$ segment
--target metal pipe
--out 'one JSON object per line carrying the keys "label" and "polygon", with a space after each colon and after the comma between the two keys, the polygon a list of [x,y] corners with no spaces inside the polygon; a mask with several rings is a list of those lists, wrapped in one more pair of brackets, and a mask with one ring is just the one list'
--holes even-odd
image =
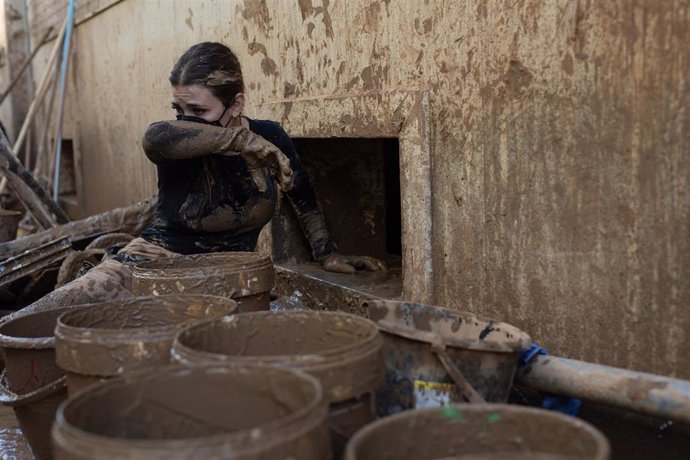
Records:
{"label": "metal pipe", "polygon": [[75,0],[69,0],[68,10],[66,23],[67,27],[63,45],[59,93],[59,107],[58,116],[55,139],[55,159],[54,157],[55,166],[53,188],[53,198],[57,203],[59,198],[60,170],[62,143],[62,126],[64,111],[65,88],[70,54],[70,48],[74,19],[74,8]]}
{"label": "metal pipe", "polygon": [[661,376],[552,356],[542,355],[535,358],[527,365],[519,368],[516,377],[517,383],[540,391],[573,397],[598,403],[602,403],[643,414],[690,423],[690,382]]}

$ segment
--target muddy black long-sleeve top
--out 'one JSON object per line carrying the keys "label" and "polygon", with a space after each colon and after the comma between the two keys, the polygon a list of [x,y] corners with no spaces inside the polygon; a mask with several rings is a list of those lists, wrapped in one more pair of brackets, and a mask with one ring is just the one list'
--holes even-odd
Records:
{"label": "muddy black long-sleeve top", "polygon": [[[254,251],[261,228],[270,221],[275,209],[277,193],[276,181],[265,168],[266,192],[260,192],[252,180],[242,155],[226,156],[220,154],[228,152],[233,140],[241,143],[242,130],[221,128],[197,123],[173,121],[152,123],[144,137],[144,148],[148,158],[156,164],[158,172],[158,201],[154,222],[140,235],[146,240],[170,250],[184,254],[232,251]],[[310,244],[315,260],[323,260],[337,248],[328,234],[315,192],[291,140],[279,124],[271,121],[249,119],[249,129],[274,144],[289,158],[294,175],[294,187],[287,194]],[[180,155],[178,151],[190,148],[191,155]]]}

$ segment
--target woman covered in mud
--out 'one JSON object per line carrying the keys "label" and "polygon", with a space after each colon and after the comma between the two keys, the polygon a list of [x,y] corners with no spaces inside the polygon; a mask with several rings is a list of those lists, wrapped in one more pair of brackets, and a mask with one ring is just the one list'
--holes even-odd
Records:
{"label": "woman covered in mud", "polygon": [[158,200],[153,223],[114,256],[102,262],[79,278],[63,286],[12,316],[34,310],[102,301],[131,296],[132,265],[144,261],[181,254],[255,250],[260,231],[274,214],[278,185],[289,199],[312,249],[313,256],[326,270],[344,273],[355,273],[357,269],[385,270],[383,263],[373,258],[339,255],[330,237],[313,188],[289,137],[277,122],[249,119],[242,115],[245,103],[244,84],[239,60],[229,48],[219,43],[204,42],[193,46],[182,55],[173,68],[169,78],[172,88],[172,107],[177,113],[177,120],[152,123],[144,135],[143,146],[147,156],[158,168]]}
{"label": "woman covered in mud", "polygon": [[153,123],[144,136],[144,149],[149,159],[157,165],[159,198],[155,222],[141,235],[145,240],[172,251],[185,254],[226,251],[254,251],[260,230],[273,216],[277,195],[276,182],[286,194],[295,211],[304,232],[311,246],[314,259],[321,262],[326,270],[348,273],[364,268],[375,271],[383,269],[381,262],[371,258],[339,255],[329,234],[313,188],[289,137],[278,123],[262,120],[255,120],[242,116],[245,103],[244,85],[240,64],[233,52],[223,44],[206,42],[191,47],[177,62],[170,75],[172,90],[172,107],[177,113],[177,121]]}

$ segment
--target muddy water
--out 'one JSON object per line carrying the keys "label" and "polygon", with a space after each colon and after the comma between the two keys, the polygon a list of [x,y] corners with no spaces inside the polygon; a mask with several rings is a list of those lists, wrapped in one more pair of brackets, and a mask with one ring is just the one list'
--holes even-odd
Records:
{"label": "muddy water", "polygon": [[0,325],[0,342],[5,356],[6,370],[5,378],[0,384],[3,388],[1,397],[3,404],[13,407],[17,419],[25,438],[30,443],[33,450],[39,458],[50,458],[50,430],[57,407],[67,396],[64,386],[64,372],[55,365],[55,344],[53,332],[58,316],[72,309],[68,307],[21,316]]}
{"label": "muddy water", "polygon": [[337,459],[351,435],[375,417],[373,394],[383,383],[382,360],[381,351],[383,340],[375,324],[367,319],[345,313],[306,311],[264,312],[247,313],[200,325],[182,332],[176,339],[172,354],[178,360],[185,363],[215,362],[279,364],[303,370],[318,378],[330,403],[329,422]]}
{"label": "muddy water", "polygon": [[380,419],[358,432],[348,444],[345,460],[443,460],[526,459],[555,460],[576,459],[605,460],[610,452],[608,441],[600,432],[588,424],[577,419],[549,411],[500,404],[466,405],[460,404],[437,409],[429,409],[405,412]]}
{"label": "muddy water", "polygon": [[327,396],[333,403],[359,396],[378,387],[382,381],[381,354],[382,339],[375,324],[364,318],[343,313],[307,311],[288,312],[258,312],[244,314],[196,326],[181,333],[175,340],[173,355],[180,361],[189,363],[222,361],[238,363],[278,363],[290,365],[310,373],[320,380]]}
{"label": "muddy water", "polygon": [[326,406],[320,386],[314,378],[294,371],[269,367],[248,366],[232,368],[214,365],[205,367],[186,367],[172,366],[141,373],[127,375],[96,386],[78,395],[61,408],[53,435],[58,459],[117,458],[142,459],[223,458],[248,459],[298,458],[308,460],[330,459],[328,434],[325,428]]}
{"label": "muddy water", "polygon": [[583,458],[579,456],[577,456],[543,453],[520,453],[506,452],[504,453],[472,454],[466,455],[447,457],[440,459],[432,459],[435,460],[578,460]]}
{"label": "muddy water", "polygon": [[22,433],[12,409],[8,407],[0,406],[0,460],[9,460],[24,459],[29,460],[34,458],[30,450],[29,446]]}

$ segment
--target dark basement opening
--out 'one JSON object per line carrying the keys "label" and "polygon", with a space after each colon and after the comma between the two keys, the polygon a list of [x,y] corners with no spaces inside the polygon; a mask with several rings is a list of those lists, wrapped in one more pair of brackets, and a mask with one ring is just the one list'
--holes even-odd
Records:
{"label": "dark basement opening", "polygon": [[[336,243],[341,254],[369,256],[382,259],[391,267],[399,267],[402,254],[399,149],[398,138],[293,138],[293,142],[316,191],[332,238]],[[274,258],[277,263],[302,263],[312,261],[311,251],[287,198],[283,196],[277,218],[273,221]]]}

